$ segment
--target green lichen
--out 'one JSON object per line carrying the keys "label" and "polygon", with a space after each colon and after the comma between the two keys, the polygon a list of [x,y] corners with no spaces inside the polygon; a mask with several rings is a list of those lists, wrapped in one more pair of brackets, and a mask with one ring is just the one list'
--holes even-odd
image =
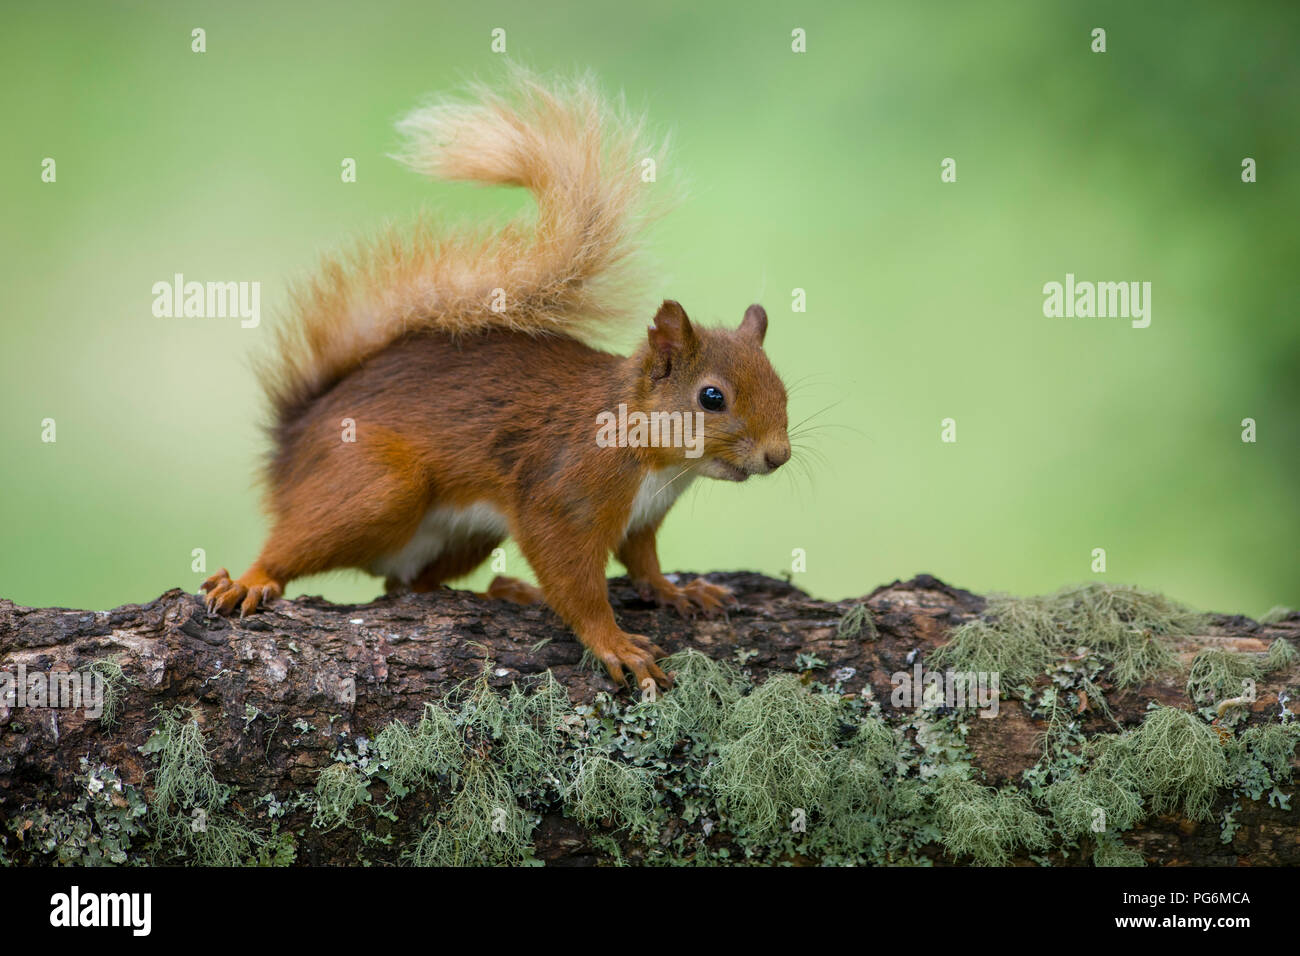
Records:
{"label": "green lichen", "polygon": [[935,776],[931,782],[931,791],[943,845],[956,857],[969,856],[978,864],[990,866],[1005,865],[1016,849],[1041,850],[1050,846],[1047,828],[1025,795],[980,785],[959,772],[946,772]]}
{"label": "green lichen", "polygon": [[999,673],[1004,686],[1029,681],[1057,661],[1083,650],[1096,652],[1111,670],[1115,683],[1121,687],[1134,684],[1177,664],[1169,639],[1189,635],[1204,627],[1205,617],[1161,596],[1141,589],[1093,583],[1041,597],[1017,598],[1002,595],[991,598],[984,615],[955,629],[949,642],[935,654],[934,665],[958,670]]}
{"label": "green lichen", "polygon": [[1173,707],[1154,706],[1136,730],[1121,737],[1107,755],[1110,759],[1100,761],[1094,772],[1122,772],[1132,777],[1147,800],[1149,810],[1154,813],[1180,812],[1194,820],[1207,819],[1216,793],[1227,781],[1227,763],[1222,742],[1216,733],[1196,715]]}
{"label": "green lichen", "polygon": [[1136,768],[1126,760],[1127,749],[1117,747],[1120,736],[1104,735],[1085,742],[1082,749],[1082,765],[1072,772],[1066,771],[1043,791],[1042,801],[1050,813],[1055,827],[1070,842],[1098,833],[1130,829],[1146,817],[1142,788],[1135,775]]}
{"label": "green lichen", "polygon": [[218,782],[214,774],[211,757],[206,747],[196,714],[182,707],[161,711],[155,730],[140,752],[158,757],[158,767],[154,775],[153,805],[157,811],[164,812],[173,807],[190,808],[224,804],[229,799],[229,788]]}
{"label": "green lichen", "polygon": [[1023,628],[991,623],[982,619],[975,619],[960,626],[952,632],[949,642],[937,650],[931,658],[931,666],[936,669],[947,668],[963,672],[997,673],[1003,683],[1012,684],[1030,681],[1049,666],[1056,657],[1055,645],[1044,641],[1037,633]]}
{"label": "green lichen", "polygon": [[661,664],[665,671],[676,674],[672,691],[658,696],[651,708],[656,717],[655,731],[671,747],[673,742],[688,736],[704,740],[712,740],[718,736],[724,721],[750,684],[737,667],[728,661],[716,661],[692,648],[664,659]]}
{"label": "green lichen", "polygon": [[1276,625],[1288,619],[1297,613],[1295,610],[1289,607],[1280,605],[1272,608],[1259,619],[1260,623],[1267,625]]}
{"label": "green lichen", "polygon": [[[27,822],[6,821],[46,840],[69,833],[66,862],[92,860],[284,865],[297,857],[294,833],[279,824],[348,830],[332,839],[358,841],[362,862],[375,852],[418,865],[536,865],[531,843],[543,814],[563,813],[584,827],[601,859],[612,864],[929,865],[940,852],[957,862],[996,865],[1027,859],[1044,864],[1082,852],[1097,866],[1141,865],[1141,856],[1122,836],[1154,813],[1178,813],[1201,821],[1221,806],[1220,835],[1231,841],[1247,798],[1286,808],[1300,722],[1244,726],[1256,717],[1208,725],[1213,713],[1152,706],[1141,726],[1116,733],[1084,733],[1097,714],[1111,714],[1100,687],[1163,669],[1172,658],[1172,637],[1193,632],[1204,620],[1145,592],[1094,585],[1043,598],[994,600],[985,615],[959,629],[937,660],[963,672],[994,671],[1046,729],[1040,761],[1014,786],[991,787],[973,764],[965,736],[976,721],[972,710],[931,705],[885,713],[870,693],[849,695],[816,657],[800,655],[801,675],[775,675],[758,684],[736,663],[688,650],[662,662],[676,677],[671,692],[641,697],[603,694],[575,706],[551,673],[501,690],[492,686],[493,664],[409,721],[389,721],[372,738],[339,734],[334,757],[307,791],[242,800],[271,825],[255,831],[217,774],[196,713],[164,710],[144,752],[157,760],[149,809],[124,825],[116,803],[56,820],[24,808]],[[1255,658],[1209,654],[1197,658],[1188,687],[1201,697],[1233,691]],[[12,839],[0,851],[12,858]]]}
{"label": "green lichen", "polygon": [[1204,704],[1241,696],[1246,691],[1247,681],[1252,683],[1262,678],[1263,670],[1255,659],[1243,654],[1219,648],[1207,648],[1198,653],[1191,666],[1186,686],[1188,698],[1194,702]]}
{"label": "green lichen", "polygon": [[320,829],[329,830],[348,823],[355,808],[370,799],[369,782],[366,775],[356,767],[339,761],[326,769],[318,775],[315,791],[316,807],[313,825]]}
{"label": "green lichen", "polygon": [[1265,659],[1264,670],[1268,673],[1290,669],[1300,657],[1300,653],[1295,648],[1286,638],[1277,637],[1271,643]]}
{"label": "green lichen", "polygon": [[837,628],[837,637],[855,638],[861,636],[865,633],[864,639],[870,641],[878,640],[879,634],[873,616],[866,602],[860,602],[849,608],[841,618]]}
{"label": "green lichen", "polygon": [[903,851],[911,836],[912,822],[908,819],[924,805],[920,780],[898,777],[898,769],[902,759],[900,737],[876,716],[862,716],[853,734],[836,748],[830,769],[828,789],[815,802],[818,818],[809,844],[818,854],[833,861],[855,862],[864,857],[883,862]]}
{"label": "green lichen", "polygon": [[1228,742],[1225,749],[1233,801],[1224,811],[1220,820],[1220,837],[1223,843],[1231,843],[1240,827],[1237,817],[1243,799],[1260,800],[1266,796],[1270,806],[1290,811],[1291,794],[1280,789],[1293,781],[1292,761],[1296,747],[1300,742],[1300,723],[1292,723],[1259,725],[1248,728],[1239,736]]}
{"label": "green lichen", "polygon": [[1147,864],[1139,851],[1126,845],[1116,836],[1110,833],[1098,834],[1093,855],[1093,864],[1098,867],[1143,867]]}
{"label": "green lichen", "polygon": [[403,721],[391,721],[376,737],[372,745],[380,763],[376,770],[397,793],[402,794],[412,787],[434,785],[458,767],[463,759],[463,735],[456,725],[453,714],[440,704],[427,704],[421,717],[414,727]]}
{"label": "green lichen", "polygon": [[465,765],[457,790],[441,811],[426,821],[427,826],[408,855],[408,861],[418,866],[517,865],[531,860],[531,836],[537,819],[517,805],[510,783],[496,766],[484,759],[472,758]]}
{"label": "green lichen", "polygon": [[562,773],[562,749],[564,742],[564,719],[571,706],[566,690],[548,669],[526,694],[518,685],[513,685],[507,695],[497,694],[481,679],[472,698],[472,715],[467,723],[477,732],[490,734],[494,742],[498,760],[510,778],[525,783],[527,787],[558,784]]}
{"label": "green lichen", "polygon": [[265,840],[226,808],[232,796],[232,789],[218,781],[195,713],[182,707],[160,712],[157,727],[140,752],[158,758],[150,809],[150,821],[155,830],[157,844],[163,853],[203,865],[236,866],[257,859]]}
{"label": "green lichen", "polygon": [[102,682],[103,699],[101,712],[98,719],[103,726],[109,729],[115,728],[118,724],[122,709],[125,688],[136,683],[133,679],[127,676],[119,661],[114,658],[103,658],[91,662],[80,668],[83,672],[97,674]]}
{"label": "green lichen", "polygon": [[[379,776],[406,789],[389,797],[398,801],[416,787],[427,787],[438,801],[406,859],[417,864],[452,865],[473,862],[529,862],[528,843],[537,810],[556,805],[584,826],[640,844],[647,862],[726,860],[729,849],[709,846],[708,832],[721,825],[747,856],[783,858],[796,852],[848,863],[906,852],[907,837],[890,832],[889,817],[919,810],[918,781],[899,781],[900,737],[880,720],[833,694],[789,676],[775,677],[755,689],[734,666],[690,651],[665,663],[678,676],[672,693],[626,704],[601,693],[592,704],[573,705],[548,675],[526,691],[494,692],[482,678],[465,686],[457,699],[429,705],[415,729],[393,721],[376,738],[372,761],[359,771],[360,761],[332,772]],[[693,825],[674,839],[675,853],[665,854],[655,836],[675,819]],[[351,777],[348,790],[359,794],[359,778]],[[339,818],[337,814],[316,821],[326,827]]]}
{"label": "green lichen", "polygon": [[530,835],[537,816],[522,809],[518,798],[536,798],[565,789],[565,742],[572,710],[566,691],[548,671],[526,691],[515,684],[507,693],[497,693],[489,684],[492,662],[486,662],[479,677],[454,691],[446,700],[428,703],[415,725],[399,720],[390,722],[377,735],[368,755],[352,755],[322,772],[317,781],[318,807],[315,826],[328,829],[349,820],[357,807],[369,802],[371,778],[382,780],[387,787],[387,799],[370,807],[375,814],[394,818],[394,805],[417,789],[426,789],[437,796],[437,809],[425,817],[420,837],[403,857],[418,865],[463,865],[476,862],[519,863],[529,860]]}
{"label": "green lichen", "polygon": [[8,821],[8,828],[36,862],[44,865],[109,866],[143,862],[138,850],[148,841],[149,833],[146,818],[148,808],[143,794],[135,787],[123,781],[117,771],[103,764],[93,764],[85,757],[81,757],[75,780],[77,786],[76,797],[53,812],[40,805],[21,809]]}
{"label": "green lichen", "polygon": [[563,795],[566,808],[579,821],[591,826],[603,824],[646,837],[652,829],[650,812],[654,797],[653,779],[648,769],[637,767],[599,752],[584,751],[578,755],[570,781]]}
{"label": "green lichen", "polygon": [[1286,804],[1290,797],[1279,789],[1291,782],[1293,775],[1292,761],[1297,746],[1300,742],[1300,723],[1292,721],[1286,724],[1271,724],[1249,727],[1225,747],[1228,775],[1236,794],[1258,801],[1268,794],[1270,805]]}
{"label": "green lichen", "polygon": [[758,837],[768,835],[787,824],[797,810],[808,812],[829,789],[835,761],[833,748],[839,728],[840,709],[834,696],[812,691],[792,675],[776,675],[736,702],[721,725],[725,739],[709,778],[723,812],[741,830]]}
{"label": "green lichen", "polygon": [[[1100,735],[1084,741],[1074,759],[1067,759],[1052,767],[1038,767],[1025,775],[1033,793],[1048,811],[1054,829],[1067,847],[1089,839],[1093,842],[1095,865],[1128,865],[1135,862],[1132,851],[1121,848],[1116,835],[1135,826],[1153,814],[1177,812],[1197,821],[1208,818],[1216,797],[1256,758],[1242,758],[1238,767],[1231,756],[1239,748],[1243,754],[1260,750],[1259,735],[1265,731],[1252,728],[1242,735],[1242,741],[1225,744],[1218,734],[1196,714],[1154,704],[1140,726],[1124,733]],[[1263,746],[1269,760],[1278,760],[1283,748],[1273,731],[1268,732]],[[1037,784],[1044,775],[1054,778],[1045,787]]]}

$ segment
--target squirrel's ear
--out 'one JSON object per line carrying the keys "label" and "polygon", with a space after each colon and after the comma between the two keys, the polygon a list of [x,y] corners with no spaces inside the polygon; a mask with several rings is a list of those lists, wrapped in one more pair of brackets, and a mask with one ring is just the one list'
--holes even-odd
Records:
{"label": "squirrel's ear", "polygon": [[768,324],[767,315],[764,308],[758,304],[753,304],[746,311],[742,322],[739,328],[740,332],[756,337],[759,345],[763,343]]}
{"label": "squirrel's ear", "polygon": [[654,319],[654,324],[648,329],[648,338],[654,358],[653,378],[658,379],[668,376],[675,357],[694,348],[696,341],[695,332],[682,306],[674,300],[664,300]]}

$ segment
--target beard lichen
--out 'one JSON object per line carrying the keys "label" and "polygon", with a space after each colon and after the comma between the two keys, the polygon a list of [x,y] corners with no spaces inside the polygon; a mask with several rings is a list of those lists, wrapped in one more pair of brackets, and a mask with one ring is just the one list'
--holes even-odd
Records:
{"label": "beard lichen", "polygon": [[1284,638],[1278,637],[1271,642],[1265,658],[1264,669],[1266,673],[1272,673],[1289,668],[1295,664],[1300,655],[1290,641]]}
{"label": "beard lichen", "polygon": [[1259,623],[1267,625],[1275,625],[1287,620],[1298,613],[1300,613],[1290,607],[1278,605],[1273,607],[1260,618]]}
{"label": "beard lichen", "polygon": [[1244,654],[1219,648],[1208,648],[1199,652],[1192,662],[1186,686],[1187,697],[1195,703],[1206,704],[1240,696],[1248,685],[1260,680],[1265,670],[1257,660]]}
{"label": "beard lichen", "polygon": [[962,773],[949,771],[935,775],[930,784],[941,841],[954,857],[969,857],[978,864],[992,866],[1006,865],[1015,849],[1043,850],[1049,847],[1048,829],[1025,795],[983,786]]}
{"label": "beard lichen", "polygon": [[1108,666],[1117,687],[1130,686],[1175,666],[1177,661],[1169,639],[1190,636],[1205,627],[1208,618],[1160,595],[1135,588],[1096,583],[1064,589],[1048,596],[1022,598],[999,595],[990,598],[983,616],[955,629],[949,642],[934,655],[935,665],[961,671],[999,672],[1004,686],[1029,681],[1060,659],[1087,651],[1094,652]]}
{"label": "beard lichen", "polygon": [[719,807],[739,829],[760,839],[787,825],[790,817],[795,811],[813,809],[829,789],[834,770],[834,750],[840,713],[837,699],[827,694],[812,692],[794,675],[775,675],[736,702],[721,726],[722,739],[717,762],[711,767],[708,779],[717,797]]}
{"label": "beard lichen", "polygon": [[716,661],[692,648],[664,659],[661,663],[664,669],[676,675],[672,692],[657,697],[650,705],[657,736],[663,740],[672,742],[688,737],[708,741],[717,737],[727,716],[750,686],[749,681],[737,666],[728,661]]}
{"label": "beard lichen", "polygon": [[462,758],[462,736],[451,713],[444,706],[426,703],[424,712],[414,726],[402,721],[392,721],[374,738],[373,748],[379,762],[379,774],[395,794],[402,795],[412,787],[435,785],[458,766]]}
{"label": "beard lichen", "polygon": [[[1156,705],[1150,710],[1143,722],[1135,731],[1122,736],[1109,753],[1125,774],[1131,777],[1147,800],[1148,809],[1154,813],[1180,812],[1192,820],[1208,819],[1216,793],[1227,781],[1227,764],[1222,741],[1212,728],[1194,714],[1173,707]],[[1097,769],[1107,773],[1112,769],[1104,759]]]}
{"label": "beard lichen", "polygon": [[648,837],[653,829],[650,813],[654,798],[653,778],[649,770],[611,757],[601,752],[590,753],[582,751],[575,758],[576,765],[563,795],[566,808],[579,821],[590,826],[607,826],[643,837]]}
{"label": "beard lichen", "polygon": [[92,661],[78,669],[84,672],[98,675],[102,683],[103,700],[99,719],[102,725],[110,729],[117,727],[123,704],[124,688],[135,685],[136,681],[128,676],[117,659],[112,656]]}
{"label": "beard lichen", "polygon": [[[1290,779],[1290,759],[1300,736],[1285,725],[1255,726],[1226,741],[1196,714],[1154,703],[1140,726],[1124,733],[1103,735],[1084,741],[1075,764],[1047,771],[1057,779],[1038,789],[1053,825],[1067,846],[1089,837],[1094,840],[1096,865],[1133,865],[1132,852],[1120,853],[1117,834],[1132,828],[1152,814],[1178,813],[1194,821],[1209,819],[1217,797],[1227,788],[1259,800],[1263,790]],[[1030,781],[1039,779],[1044,768],[1035,768]],[[1253,793],[1246,787],[1246,780],[1258,783]]]}
{"label": "beard lichen", "polygon": [[848,609],[841,618],[837,626],[837,636],[841,637],[854,638],[861,636],[863,640],[873,641],[879,638],[879,633],[870,609],[866,602],[859,602]]}
{"label": "beard lichen", "polygon": [[531,836],[538,817],[522,808],[516,802],[511,784],[497,766],[488,759],[475,756],[468,759],[461,769],[455,791],[436,814],[431,815],[415,846],[404,857],[416,866],[519,865],[531,861]]}
{"label": "beard lichen", "polygon": [[154,773],[149,819],[156,836],[154,845],[167,862],[168,857],[187,859],[201,865],[232,866],[256,862],[270,841],[258,833],[229,807],[233,790],[216,778],[211,757],[199,726],[196,712],[178,707],[160,711],[156,728],[147,742],[140,749],[143,754],[156,756],[159,765]]}
{"label": "beard lichen", "polygon": [[315,789],[316,807],[313,825],[319,829],[330,830],[348,823],[352,813],[357,806],[369,800],[369,782],[365,774],[356,767],[345,762],[338,762],[320,772]]}

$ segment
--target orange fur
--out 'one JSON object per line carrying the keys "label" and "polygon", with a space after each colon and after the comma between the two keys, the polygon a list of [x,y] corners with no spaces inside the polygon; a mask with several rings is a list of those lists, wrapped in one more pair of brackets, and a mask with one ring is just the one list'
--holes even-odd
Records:
{"label": "orange fur", "polygon": [[350,258],[327,258],[317,278],[295,292],[295,321],[281,327],[275,360],[258,369],[278,415],[291,415],[391,341],[410,331],[435,330],[457,335],[500,329],[536,334],[598,333],[612,321],[629,317],[621,305],[640,222],[647,213],[649,188],[639,177],[643,159],[662,159],[663,148],[646,140],[643,121],[601,100],[589,78],[551,86],[515,67],[507,93],[476,86],[469,101],[444,100],[414,111],[398,124],[408,143],[398,158],[415,171],[439,179],[522,186],[534,193],[538,207],[536,223],[512,223],[503,228],[440,232],[423,223],[409,234],[390,229],[380,240],[360,245]]}
{"label": "orange fur", "polygon": [[[638,124],[622,121],[583,83],[554,88],[521,74],[512,98],[488,93],[477,104],[430,107],[404,123],[414,137],[413,165],[435,175],[526,185],[538,196],[539,218],[531,235],[516,226],[486,237],[378,245],[349,268],[334,262],[301,303],[296,326],[282,341],[281,365],[266,378],[274,410],[274,453],[267,472],[272,531],[255,565],[235,582],[223,571],[205,582],[210,610],[245,614],[275,597],[295,577],[345,566],[384,575],[388,588],[433,589],[478,567],[507,535],[514,538],[538,578],[541,591],[509,579],[494,580],[489,595],[526,602],[543,597],[620,682],[626,667],[639,685],[669,680],[655,662],[661,649],[618,627],[605,589],[604,566],[614,552],[647,595],[681,611],[716,611],[730,598],[726,590],[699,580],[680,588],[662,575],[655,548],[656,531],[678,491],[696,475],[738,481],[776,469],[789,458],[785,389],[761,348],[768,320],[761,307],[751,306],[737,330],[695,328],[677,302],[664,301],[640,350],[623,358],[582,342],[583,321],[605,323],[618,313],[607,282],[627,257],[639,180],[635,167]],[[597,442],[597,416],[622,405],[633,411],[700,414],[705,424],[702,455],[692,458],[683,447],[604,447]],[[493,312],[484,298],[494,287],[508,288],[506,312]],[[715,389],[726,399],[720,408],[706,407],[704,389]],[[353,422],[355,442],[340,436],[344,420]]]}

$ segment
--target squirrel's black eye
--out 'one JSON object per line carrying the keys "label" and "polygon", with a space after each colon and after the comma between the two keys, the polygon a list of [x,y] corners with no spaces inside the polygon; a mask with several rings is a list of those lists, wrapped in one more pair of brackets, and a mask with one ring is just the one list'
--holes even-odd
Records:
{"label": "squirrel's black eye", "polygon": [[705,386],[700,392],[698,397],[701,407],[708,411],[719,412],[725,408],[725,398],[721,390],[714,386]]}

